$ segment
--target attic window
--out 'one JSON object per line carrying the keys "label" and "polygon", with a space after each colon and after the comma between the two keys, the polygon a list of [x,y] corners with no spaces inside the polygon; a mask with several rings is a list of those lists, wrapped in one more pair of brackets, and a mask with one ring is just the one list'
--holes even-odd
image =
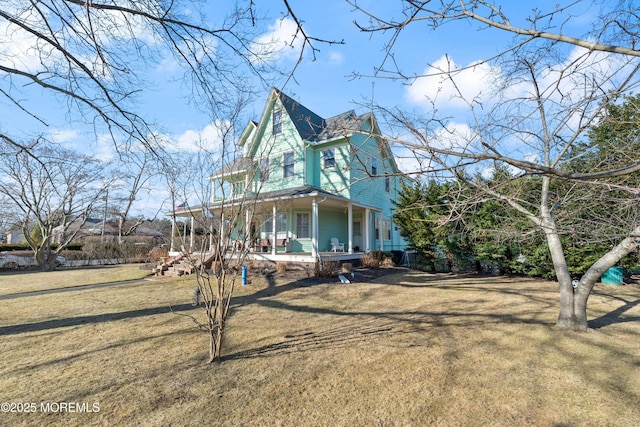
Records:
{"label": "attic window", "polygon": [[371,175],[376,177],[378,169],[377,166],[377,158],[373,157],[371,157]]}
{"label": "attic window", "polygon": [[389,176],[385,176],[385,192],[390,192],[390,180]]}
{"label": "attic window", "polygon": [[282,109],[278,109],[273,111],[272,123],[273,125],[272,134],[276,135],[282,133]]}
{"label": "attic window", "polygon": [[335,167],[335,153],[333,148],[329,148],[331,149],[324,150],[322,153],[323,161],[323,166],[326,170],[326,168],[331,168]]}

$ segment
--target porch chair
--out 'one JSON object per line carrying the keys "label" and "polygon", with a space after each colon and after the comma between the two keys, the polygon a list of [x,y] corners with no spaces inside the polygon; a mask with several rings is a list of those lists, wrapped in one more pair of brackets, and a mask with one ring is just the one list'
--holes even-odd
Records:
{"label": "porch chair", "polygon": [[339,243],[339,242],[338,238],[332,237],[330,240],[332,248],[332,252],[336,252],[339,250],[342,252],[344,252],[344,243]]}

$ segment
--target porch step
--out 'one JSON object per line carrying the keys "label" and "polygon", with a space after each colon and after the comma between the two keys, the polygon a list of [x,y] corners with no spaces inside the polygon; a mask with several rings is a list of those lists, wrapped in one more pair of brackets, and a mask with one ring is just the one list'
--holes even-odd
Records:
{"label": "porch step", "polygon": [[197,259],[194,265],[183,253],[157,266],[156,268],[152,269],[153,273],[157,276],[178,277],[187,274],[192,274],[199,268],[204,265],[206,269],[210,269],[216,254],[212,253],[206,255],[205,259]]}

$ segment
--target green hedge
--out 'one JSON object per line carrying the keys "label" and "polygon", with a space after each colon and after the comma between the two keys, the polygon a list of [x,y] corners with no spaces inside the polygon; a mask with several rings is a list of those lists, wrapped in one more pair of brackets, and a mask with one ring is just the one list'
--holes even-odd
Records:
{"label": "green hedge", "polygon": [[[0,244],[0,251],[10,251],[27,250],[31,250],[28,244],[24,243],[17,244]],[[71,251],[82,251],[84,244],[82,243],[72,243],[67,245],[65,249]],[[53,244],[50,246],[54,249],[58,248],[58,244]]]}

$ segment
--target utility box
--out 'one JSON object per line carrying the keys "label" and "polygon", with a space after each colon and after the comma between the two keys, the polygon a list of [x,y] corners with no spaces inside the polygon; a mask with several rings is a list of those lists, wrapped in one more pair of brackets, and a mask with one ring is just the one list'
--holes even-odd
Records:
{"label": "utility box", "polygon": [[610,267],[601,277],[601,283],[611,285],[621,285],[623,281],[623,267]]}

